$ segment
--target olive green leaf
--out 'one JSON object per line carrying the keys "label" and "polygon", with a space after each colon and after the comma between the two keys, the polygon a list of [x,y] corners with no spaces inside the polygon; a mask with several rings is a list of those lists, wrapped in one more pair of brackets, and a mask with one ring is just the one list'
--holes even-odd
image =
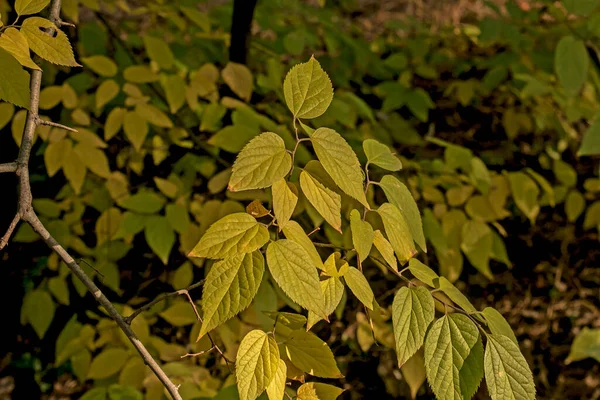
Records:
{"label": "olive green leaf", "polygon": [[164,205],[164,198],[154,192],[144,191],[127,197],[120,201],[119,204],[122,207],[135,212],[145,214],[154,214],[160,211]]}
{"label": "olive green leaf", "polygon": [[198,340],[205,334],[239,313],[248,307],[258,291],[264,271],[264,260],[261,252],[255,251],[244,255],[240,255],[220,261],[213,265],[208,274],[204,285],[201,302],[203,313],[203,323],[198,336]]}
{"label": "olive green leaf", "polygon": [[231,62],[229,62],[221,72],[223,79],[233,92],[246,101],[250,101],[254,86],[252,73],[249,68],[242,64]]}
{"label": "olive green leaf", "polygon": [[388,203],[384,203],[377,211],[383,222],[386,234],[401,264],[405,263],[417,253],[414,245],[414,241],[406,221],[400,211],[395,205]]}
{"label": "olive green leaf", "polygon": [[312,175],[305,171],[302,171],[300,175],[300,186],[302,191],[310,203],[331,226],[338,231],[341,232],[341,196],[333,191],[327,188],[320,182],[315,179]]}
{"label": "olive green leaf", "polygon": [[297,195],[291,190],[287,182],[282,178],[274,183],[272,187],[273,208],[280,232],[284,226],[288,223],[295,209],[298,199]]}
{"label": "olive green leaf", "polygon": [[0,99],[8,102],[20,107],[29,108],[29,82],[30,76],[22,67],[18,60],[5,50],[0,47],[0,64],[3,68],[0,68]]}
{"label": "olive green leaf", "polygon": [[401,368],[402,375],[410,388],[411,392],[411,396],[413,400],[416,399],[419,390],[426,379],[426,372],[424,362],[423,350],[420,350],[407,360]]}
{"label": "olive green leaf", "polygon": [[391,151],[389,147],[373,139],[366,139],[363,143],[363,149],[369,163],[389,171],[397,171],[402,169],[402,163]]}
{"label": "olive green leaf", "polygon": [[421,215],[414,199],[408,188],[396,178],[391,175],[386,175],[381,180],[380,184],[389,202],[397,207],[401,212],[409,228],[410,232],[418,246],[424,251],[427,251]]}
{"label": "olive green leaf", "polygon": [[532,224],[533,224],[540,210],[540,206],[538,200],[538,198],[540,191],[535,181],[523,172],[516,172],[507,174],[513,198],[517,206],[529,219]]}
{"label": "olive green leaf", "polygon": [[129,351],[121,348],[107,348],[94,358],[88,372],[87,377],[89,379],[105,379],[115,374],[120,371],[130,357]]}
{"label": "olive green leaf", "polygon": [[149,131],[149,128],[146,120],[140,116],[137,112],[133,111],[127,111],[124,117],[123,124],[123,129],[127,137],[135,149],[135,150],[140,151],[144,143]]}
{"label": "olive green leaf", "polygon": [[575,96],[580,90],[587,79],[589,64],[589,56],[585,45],[583,41],[575,38],[574,36],[564,36],[558,43],[555,51],[554,68],[559,81],[569,96]]}
{"label": "olive green leaf", "polygon": [[159,257],[163,264],[167,265],[169,256],[176,239],[174,231],[166,217],[155,215],[151,215],[146,220],[144,233],[146,241],[155,254]]}
{"label": "olive green leaf", "polygon": [[302,246],[307,252],[314,266],[319,269],[324,270],[324,265],[322,260],[315,246],[303,229],[296,221],[290,220],[283,228],[283,233],[285,234],[286,238],[295,242]]}
{"label": "olive green leaf", "polygon": [[591,329],[584,327],[576,336],[573,342],[568,356],[566,360],[567,364],[585,359],[589,357],[593,358],[600,363],[600,329]]}
{"label": "olive green leaf", "polygon": [[350,222],[353,245],[359,256],[361,262],[367,258],[370,252],[374,239],[374,232],[372,227],[369,222],[363,221],[358,210],[352,209],[350,216]]}
{"label": "olive green leaf", "polygon": [[516,337],[510,325],[502,315],[495,309],[490,307],[486,307],[482,312],[483,316],[484,316],[490,330],[494,335],[502,335],[507,337],[512,340],[515,344],[519,345],[518,344]]}
{"label": "olive green leaf", "polygon": [[517,344],[516,344],[508,337],[501,335],[492,334],[487,336],[487,341],[485,351],[484,365],[487,387],[492,400],[511,400],[516,399],[531,400],[535,400],[535,387],[531,371]]}
{"label": "olive green leaf", "polygon": [[168,45],[164,40],[152,36],[146,35],[142,36],[148,57],[153,61],[156,62],[161,69],[170,69],[173,65],[175,59],[173,54]]}
{"label": "olive green leaf", "polygon": [[434,288],[439,286],[438,280],[439,276],[430,268],[417,259],[412,258],[409,262],[409,270],[417,279],[426,284]]}
{"label": "olive green leaf", "polygon": [[452,399],[470,399],[476,391],[483,376],[483,348],[481,338],[477,326],[465,315],[454,313],[444,316],[432,324],[425,338],[424,353],[427,379],[436,397],[441,400]]}
{"label": "olive green leaf", "polygon": [[21,323],[25,324],[29,322],[40,339],[42,339],[50,326],[54,316],[55,310],[55,304],[50,295],[47,291],[38,288],[26,294],[23,301],[23,305],[21,311]]}
{"label": "olive green leaf", "polygon": [[329,106],[333,98],[333,88],[330,80],[328,76],[313,56],[309,61],[295,66],[289,71],[284,81],[284,92],[286,103],[295,118],[302,118],[306,119],[315,118],[323,114]]}
{"label": "olive green leaf", "polygon": [[439,289],[445,294],[458,306],[468,313],[476,313],[477,309],[473,306],[466,296],[449,281],[444,277],[439,277]]}
{"label": "olive green leaf", "polygon": [[98,87],[96,93],[96,109],[100,110],[108,103],[112,100],[119,94],[120,88],[118,84],[112,79],[109,79],[102,82]]}
{"label": "olive green leaf", "polygon": [[40,70],[39,66],[33,62],[30,55],[29,46],[27,39],[20,31],[14,28],[7,28],[0,37],[0,48],[2,48],[8,52],[19,61],[20,64],[25,67]]}
{"label": "olive green leaf", "polygon": [[461,249],[465,254],[472,265],[487,278],[492,280],[493,276],[489,266],[489,261],[491,254],[493,242],[493,238],[492,231],[487,224],[479,221],[469,220],[462,226],[462,236]]}
{"label": "olive green leaf", "polygon": [[255,218],[246,213],[233,213],[222,218],[209,227],[209,228],[189,254],[190,257],[200,257],[218,259],[252,252],[262,247],[269,239],[269,234],[267,228],[257,222]]}
{"label": "olive green leaf", "polygon": [[374,310],[373,309],[374,294],[367,280],[361,271],[353,267],[349,267],[344,275],[344,279],[347,285],[355,296],[357,297],[362,304],[370,310]]}
{"label": "olive green leaf", "polygon": [[233,167],[228,189],[233,192],[237,191],[264,188],[270,186],[288,173],[292,164],[291,156],[286,150],[283,139],[277,134],[270,132],[265,132],[251,140],[242,150],[237,157]]}
{"label": "olive green leaf", "polygon": [[[38,17],[29,17],[22,23],[21,31],[26,37],[29,44],[30,48],[42,58],[54,64],[76,67],[81,65],[75,61],[72,48],[68,38],[64,32],[57,28],[55,24],[46,19]],[[54,36],[48,31],[55,30]]]}
{"label": "olive green leaf", "polygon": [[260,330],[253,330],[246,335],[239,346],[236,358],[236,376],[239,395],[241,400],[254,400],[265,390],[271,381],[276,376],[279,366],[279,350],[275,340],[264,332]]}
{"label": "olive green leaf", "polygon": [[267,249],[267,263],[272,276],[277,283],[285,293],[289,296],[291,300],[306,309],[314,312],[324,318],[328,318],[325,309],[325,302],[319,281],[317,271],[312,264],[312,260],[306,250],[299,244],[293,241],[286,239],[271,242]]}
{"label": "olive green leaf", "polygon": [[402,287],[396,294],[392,306],[393,331],[395,336],[396,348],[398,360],[398,365],[401,367],[408,359],[412,357],[423,344],[426,332],[429,326],[434,319],[435,309],[434,299],[428,290],[424,287]]}
{"label": "olive green leaf", "polygon": [[106,77],[112,77],[116,75],[118,71],[118,67],[114,61],[107,57],[102,55],[93,55],[93,56],[81,58],[81,60],[85,66],[91,69],[95,73],[101,76]]}
{"label": "olive green leaf", "polygon": [[323,167],[341,190],[358,201],[366,207],[370,208],[366,198],[363,185],[365,177],[357,157],[353,150],[343,137],[332,129],[326,128],[320,128],[310,135],[311,141],[316,154]]}
{"label": "olive green leaf", "polygon": [[393,269],[397,271],[398,269],[397,262],[392,245],[389,242],[383,235],[380,230],[375,230],[373,234],[373,243],[377,249],[383,257],[387,264]]}
{"label": "olive green leaf", "polygon": [[333,353],[326,343],[312,333],[301,330],[294,330],[284,343],[287,355],[292,364],[304,372],[314,376],[325,378],[341,378],[342,375],[337,366]]}

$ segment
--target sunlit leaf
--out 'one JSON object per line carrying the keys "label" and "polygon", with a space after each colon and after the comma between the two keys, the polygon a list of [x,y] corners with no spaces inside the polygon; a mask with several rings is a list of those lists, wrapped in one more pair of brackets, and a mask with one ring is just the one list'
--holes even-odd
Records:
{"label": "sunlit leaf", "polygon": [[253,330],[246,335],[240,344],[237,354],[236,361],[236,376],[238,389],[241,400],[253,400],[259,396],[268,386],[271,381],[277,374],[279,367],[279,350],[275,340],[264,332],[259,330]]}
{"label": "sunlit leaf", "polygon": [[296,118],[315,118],[323,114],[329,106],[333,98],[333,90],[331,82],[329,78],[316,59],[313,57],[306,63],[295,65],[288,73],[284,82],[284,92],[287,105],[290,110]]}
{"label": "sunlit leaf", "polygon": [[[50,21],[39,17],[29,17],[22,23],[21,31],[27,38],[30,48],[42,58],[54,64],[76,67],[80,66],[75,60],[71,45],[67,36]],[[52,36],[48,30],[54,30],[55,34]]]}

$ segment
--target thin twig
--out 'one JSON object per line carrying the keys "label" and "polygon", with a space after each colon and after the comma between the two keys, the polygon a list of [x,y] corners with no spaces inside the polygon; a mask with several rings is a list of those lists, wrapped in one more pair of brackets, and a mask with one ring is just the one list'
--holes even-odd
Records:
{"label": "thin twig", "polygon": [[74,132],[79,132],[75,129],[55,122],[44,120],[38,117],[36,123],[39,125],[45,125],[55,127],[69,131]]}
{"label": "thin twig", "polygon": [[0,240],[0,250],[2,250],[7,244],[10,238],[18,223],[21,219],[21,215],[17,212],[6,232]]}

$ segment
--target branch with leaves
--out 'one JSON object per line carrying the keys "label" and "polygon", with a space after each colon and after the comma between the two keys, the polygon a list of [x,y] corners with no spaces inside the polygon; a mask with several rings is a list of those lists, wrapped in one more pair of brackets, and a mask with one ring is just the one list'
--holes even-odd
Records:
{"label": "branch with leaves", "polygon": [[[42,120],[38,114],[40,98],[42,71],[29,56],[29,49],[25,53],[17,47],[10,53],[0,46],[0,75],[4,85],[12,86],[13,90],[0,92],[0,98],[28,109],[27,117],[17,160],[13,163],[0,165],[0,172],[14,172],[19,179],[18,194],[18,206],[16,214],[6,232],[0,240],[0,249],[5,247],[19,222],[26,222],[60,258],[84,285],[124,333],[145,362],[164,386],[174,400],[182,400],[177,387],[169,378],[142,343],[129,324],[110,301],[63,246],[54,238],[40,220],[33,207],[33,197],[30,184],[29,163],[36,128],[40,125],[48,125],[75,132],[77,130],[55,123]],[[23,21],[20,31],[11,27],[2,33],[22,40],[23,34],[31,49],[41,58],[56,64],[68,66],[80,66],[75,60],[67,35],[59,29],[62,25],[73,26],[60,20],[61,0],[51,0],[49,18],[29,17]],[[20,16],[34,14],[43,10],[50,1],[31,2],[18,0],[14,6]],[[21,65],[32,69],[31,76],[21,68]],[[27,80],[31,82],[27,90]]]}

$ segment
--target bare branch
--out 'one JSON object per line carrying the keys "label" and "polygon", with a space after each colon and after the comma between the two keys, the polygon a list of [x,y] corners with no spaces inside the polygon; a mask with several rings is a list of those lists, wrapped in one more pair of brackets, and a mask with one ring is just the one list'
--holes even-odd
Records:
{"label": "bare branch", "polygon": [[0,240],[0,250],[2,250],[7,244],[12,234],[21,218],[20,214],[17,212],[11,223],[8,228],[5,234]]}
{"label": "bare branch", "polygon": [[57,123],[39,118],[38,117],[37,124],[40,125],[45,125],[55,127],[69,131],[74,132],[78,132],[76,129]]}
{"label": "bare branch", "polygon": [[18,167],[16,162],[11,162],[13,163],[8,163],[0,164],[0,173],[7,173],[16,172]]}

